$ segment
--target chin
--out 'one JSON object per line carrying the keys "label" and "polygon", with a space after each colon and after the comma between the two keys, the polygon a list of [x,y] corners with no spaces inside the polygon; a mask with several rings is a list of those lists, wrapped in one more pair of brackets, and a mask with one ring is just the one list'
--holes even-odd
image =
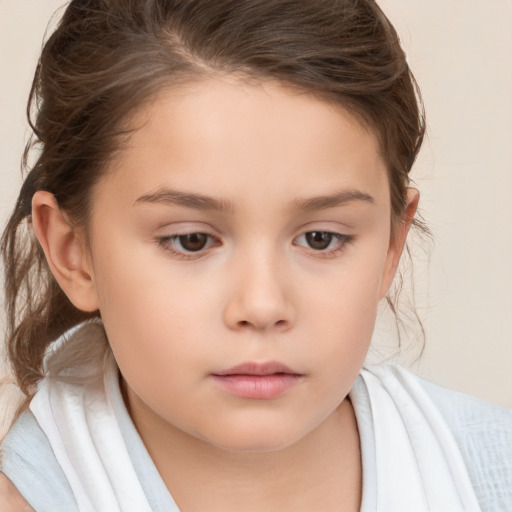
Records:
{"label": "chin", "polygon": [[291,426],[287,426],[282,424],[273,426],[268,423],[260,426],[248,425],[233,427],[225,426],[223,429],[203,438],[205,442],[223,450],[240,453],[253,453],[276,452],[287,448],[295,444],[308,435],[307,431],[298,431],[297,425]]}
{"label": "chin", "polygon": [[281,451],[295,444],[300,439],[282,439],[276,440],[275,438],[271,438],[260,436],[260,439],[250,438],[242,438],[226,440],[226,443],[217,443],[216,447],[223,450],[239,453],[269,453]]}

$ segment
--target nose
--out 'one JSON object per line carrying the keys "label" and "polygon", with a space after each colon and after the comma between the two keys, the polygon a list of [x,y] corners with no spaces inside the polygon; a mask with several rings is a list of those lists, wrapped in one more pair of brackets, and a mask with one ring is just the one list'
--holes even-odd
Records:
{"label": "nose", "polygon": [[291,299],[291,293],[286,284],[286,273],[282,263],[274,255],[270,254],[264,257],[254,257],[237,263],[238,270],[230,276],[233,282],[230,297],[224,311],[224,322],[230,329],[237,330],[268,331],[286,331],[293,325],[295,312]]}

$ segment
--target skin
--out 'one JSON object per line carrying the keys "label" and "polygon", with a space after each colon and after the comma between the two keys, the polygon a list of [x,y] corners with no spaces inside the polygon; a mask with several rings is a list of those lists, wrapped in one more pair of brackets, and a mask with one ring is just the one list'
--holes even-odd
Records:
{"label": "skin", "polygon": [[[418,199],[417,191],[408,192],[408,207],[393,239],[390,235],[390,199],[386,167],[375,135],[342,109],[275,83],[251,84],[227,76],[208,79],[178,90],[164,91],[130,120],[134,133],[94,191],[87,238],[80,228],[72,228],[50,194],[38,191],[33,202],[34,227],[53,272],[71,301],[82,310],[99,310],[123,378],[123,389],[129,412],[158,469],[180,508],[185,511],[214,510],[341,510],[359,510],[361,490],[361,472],[358,432],[353,409],[346,397],[364,361],[372,334],[378,305],[391,284]],[[220,387],[212,375],[245,362],[282,362],[300,376],[296,384],[281,395],[267,400],[240,398]],[[208,234],[206,246],[197,252],[186,251],[181,236],[193,233]],[[325,250],[311,245],[306,234],[315,232],[331,241]],[[191,194],[206,196],[211,200],[190,198]]]}
{"label": "skin", "polygon": [[29,504],[21,495],[9,479],[2,473],[0,473],[0,512],[34,512],[34,510]]}

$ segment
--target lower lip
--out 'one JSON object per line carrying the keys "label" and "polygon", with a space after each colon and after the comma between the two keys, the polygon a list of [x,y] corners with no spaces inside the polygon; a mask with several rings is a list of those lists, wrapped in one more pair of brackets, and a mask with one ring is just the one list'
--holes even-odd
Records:
{"label": "lower lip", "polygon": [[223,375],[213,375],[214,380],[224,389],[233,394],[243,398],[264,400],[275,398],[283,394],[298,383],[301,377],[300,375],[281,373],[266,375],[247,375],[243,374]]}

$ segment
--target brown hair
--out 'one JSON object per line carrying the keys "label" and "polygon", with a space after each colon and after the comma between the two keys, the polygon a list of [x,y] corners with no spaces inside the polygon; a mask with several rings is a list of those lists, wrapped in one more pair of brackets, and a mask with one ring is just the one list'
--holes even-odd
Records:
{"label": "brown hair", "polygon": [[29,396],[42,374],[42,359],[47,346],[70,327],[98,313],[85,313],[76,309],[65,296],[50,272],[42,251],[31,233],[31,199],[36,190],[45,190],[54,194],[61,209],[78,225],[86,223],[91,190],[105,171],[110,158],[119,147],[127,116],[162,88],[217,73],[235,73],[248,79],[276,80],[342,106],[375,131],[380,139],[383,156],[388,163],[393,226],[403,214],[409,173],[422,141],[424,130],[423,114],[415,81],[408,67],[395,30],[373,0],[73,0],[66,9],[57,28],[45,44],[36,71],[28,105],[28,116],[34,134],[25,151],[24,164],[28,171],[28,157],[37,149],[37,158],[26,178],[13,213],[2,236],[8,325],[7,330],[9,356],[19,387]]}

